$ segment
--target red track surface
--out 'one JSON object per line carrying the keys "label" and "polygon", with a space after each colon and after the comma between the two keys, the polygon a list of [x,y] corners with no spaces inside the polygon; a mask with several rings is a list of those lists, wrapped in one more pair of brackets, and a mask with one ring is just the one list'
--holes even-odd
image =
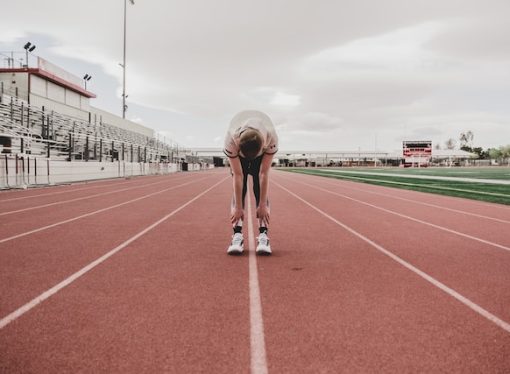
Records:
{"label": "red track surface", "polygon": [[[271,186],[272,218],[270,234],[274,256],[255,258],[252,254],[230,258],[225,252],[230,236],[228,214],[231,184],[226,170],[183,174],[0,193],[0,372],[137,372],[314,373],[367,372],[510,372],[510,209],[498,205],[309,176],[274,171]],[[245,229],[245,247],[248,252],[248,233]]]}

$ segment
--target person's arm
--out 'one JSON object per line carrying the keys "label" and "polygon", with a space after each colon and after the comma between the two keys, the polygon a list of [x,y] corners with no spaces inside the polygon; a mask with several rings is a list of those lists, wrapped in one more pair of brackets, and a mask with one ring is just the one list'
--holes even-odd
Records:
{"label": "person's arm", "polygon": [[229,158],[231,168],[233,175],[233,187],[235,203],[231,213],[231,221],[233,225],[240,220],[244,218],[242,199],[243,177],[243,173],[241,163],[239,157]]}
{"label": "person's arm", "polygon": [[275,154],[264,154],[262,159],[261,164],[259,175],[260,189],[260,199],[259,206],[257,209],[257,217],[263,222],[269,225],[269,212],[267,204],[268,191],[269,175],[274,155]]}

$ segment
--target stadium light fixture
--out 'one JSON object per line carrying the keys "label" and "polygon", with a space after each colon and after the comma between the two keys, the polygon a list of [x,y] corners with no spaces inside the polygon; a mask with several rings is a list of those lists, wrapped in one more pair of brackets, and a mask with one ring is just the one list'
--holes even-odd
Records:
{"label": "stadium light fixture", "polygon": [[[124,37],[123,42],[124,40],[123,57],[123,62],[124,63],[120,64],[123,69],[123,82],[122,103],[122,118],[125,119],[125,114],[127,109],[126,100],[127,96],[126,95],[126,24],[127,4],[127,0],[124,0],[124,34],[123,32]],[[132,5],[135,5],[134,0],[129,0]]]}
{"label": "stadium light fixture", "polygon": [[28,42],[24,45],[23,49],[24,48],[26,52],[26,68],[30,67],[29,66],[28,58],[28,54],[29,52],[33,52],[35,50],[36,46],[30,42]]}
{"label": "stadium light fixture", "polygon": [[91,80],[90,79],[93,77],[91,75],[87,74],[86,73],[84,77],[83,77],[85,88],[86,91],[87,87],[87,82]]}

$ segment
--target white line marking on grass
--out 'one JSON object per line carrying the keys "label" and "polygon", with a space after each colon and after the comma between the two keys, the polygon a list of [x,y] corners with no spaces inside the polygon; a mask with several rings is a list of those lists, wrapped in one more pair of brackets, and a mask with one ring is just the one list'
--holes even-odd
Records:
{"label": "white line marking on grass", "polygon": [[223,182],[230,177],[225,177],[181,206],[127,240],[104,255],[89,264],[51,288],[41,294],[13,312],[1,319],[0,320],[0,329],[4,328],[4,327],[32,309],[36,306],[61,290],[115,254],[120,251],[139,238],[159,225],[163,222],[177,213]]}
{"label": "white line marking on grass", "polygon": [[379,173],[360,171],[346,170],[330,169],[332,170],[319,169],[320,171],[337,173],[341,173],[365,175],[384,176],[404,178],[415,179],[437,180],[446,181],[464,182],[473,183],[493,184],[500,185],[510,185],[510,180],[492,179],[471,178],[455,177],[447,176],[425,175],[408,174],[388,173]]}
{"label": "white line marking on grass", "polygon": [[191,181],[164,189],[156,192],[152,193],[130,200],[104,208],[78,216],[52,224],[35,229],[6,238],[0,240],[0,244],[8,241],[12,240],[42,231],[64,224],[71,222],[100,213],[106,211],[128,204],[165,192],[171,190],[199,181],[206,179],[206,177]]}
{"label": "white line marking on grass", "polygon": [[88,199],[100,196],[103,196],[111,194],[125,191],[149,186],[159,184],[166,182],[166,180],[162,180],[164,181],[160,181],[152,183],[120,189],[96,194],[68,200],[64,200],[52,203],[45,204],[27,208],[0,213],[0,217],[1,216],[33,210],[51,206],[67,203]]}
{"label": "white line marking on grass", "polygon": [[261,303],[257,264],[255,249],[255,241],[251,208],[251,199],[248,197],[248,222],[249,244],[249,278],[250,300],[250,337],[251,359],[251,374],[268,374],[266,355],[262,309]]}
{"label": "white line marking on grass", "polygon": [[[343,188],[360,192],[373,194],[400,200],[410,202],[416,204],[427,206],[440,209],[454,212],[462,214],[476,217],[495,221],[510,224],[510,221],[496,218],[474,213],[456,209],[419,201],[415,200],[378,192],[362,189],[350,187],[343,184],[336,183],[325,180],[326,184],[333,186],[337,186]],[[335,181],[339,181],[336,178]]]}
{"label": "white line marking on grass", "polygon": [[510,252],[510,247],[499,244],[470,235],[450,229],[406,215],[384,208],[362,201],[348,196],[325,189],[300,181],[299,183],[306,185],[315,189],[323,191],[364,205],[392,214],[396,215],[400,217],[433,227],[437,229],[457,235],[466,238],[499,248]]}
{"label": "white line marking on grass", "polygon": [[359,238],[378,250],[398,263],[419,276],[465,305],[477,313],[495,324],[510,334],[510,323],[500,319],[491,313],[454,290],[404,260],[371,240],[348,226],[337,220],[317,207],[287,189],[278,183],[272,182],[278,186],[322,215],[343,228],[355,236]]}

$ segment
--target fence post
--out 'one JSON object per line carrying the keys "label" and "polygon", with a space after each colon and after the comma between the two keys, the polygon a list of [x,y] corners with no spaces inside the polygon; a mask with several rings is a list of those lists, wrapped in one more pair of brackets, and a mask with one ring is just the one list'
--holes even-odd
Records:
{"label": "fence post", "polygon": [[85,161],[88,162],[89,160],[89,137],[87,134],[86,138],[85,147]]}
{"label": "fence post", "polygon": [[5,154],[5,160],[6,182],[7,187],[9,187],[9,176],[8,159],[7,154]]}
{"label": "fence post", "polygon": [[[24,122],[24,104],[22,101],[21,106],[20,122],[21,128],[23,128]],[[20,142],[21,153],[24,153],[24,135],[22,131]]]}
{"label": "fence post", "polygon": [[69,142],[68,157],[68,161],[71,161],[72,157],[72,133],[73,132],[69,131]]}

